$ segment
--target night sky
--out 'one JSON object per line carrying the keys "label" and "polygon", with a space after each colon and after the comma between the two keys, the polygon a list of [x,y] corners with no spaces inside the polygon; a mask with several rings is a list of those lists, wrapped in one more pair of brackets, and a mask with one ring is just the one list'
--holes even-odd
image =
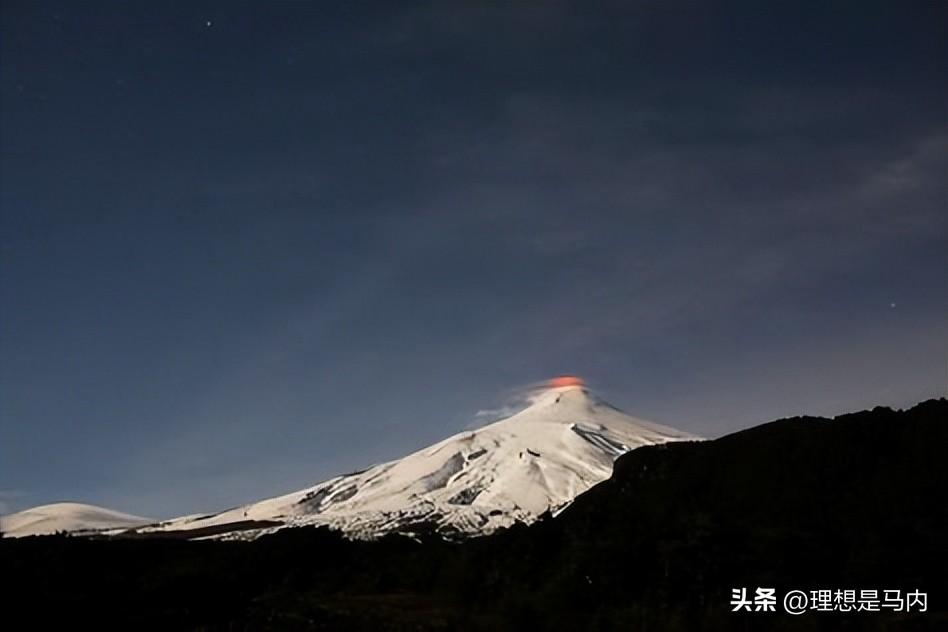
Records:
{"label": "night sky", "polygon": [[792,414],[837,414],[879,405],[901,407],[945,393],[948,334],[948,136],[946,78],[948,6],[943,2],[706,2],[367,3],[353,2],[5,2],[0,20],[0,222],[0,512],[61,500],[85,501],[154,517],[217,509],[294,489],[412,451],[475,424],[522,386],[562,373],[580,374],[610,402],[635,415],[710,437]]}

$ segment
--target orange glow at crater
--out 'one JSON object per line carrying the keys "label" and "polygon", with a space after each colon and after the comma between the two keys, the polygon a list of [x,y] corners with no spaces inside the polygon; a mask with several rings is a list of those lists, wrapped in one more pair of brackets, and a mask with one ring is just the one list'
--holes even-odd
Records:
{"label": "orange glow at crater", "polygon": [[559,376],[554,378],[549,381],[549,388],[559,388],[573,386],[584,386],[585,382],[581,377],[565,375],[563,376]]}

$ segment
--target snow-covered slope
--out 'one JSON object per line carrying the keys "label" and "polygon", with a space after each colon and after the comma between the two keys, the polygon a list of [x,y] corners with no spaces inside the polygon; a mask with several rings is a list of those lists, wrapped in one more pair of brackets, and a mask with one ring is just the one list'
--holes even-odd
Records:
{"label": "snow-covered slope", "polygon": [[16,537],[50,534],[60,531],[79,532],[87,532],[129,528],[151,523],[151,519],[131,515],[87,504],[73,503],[56,503],[37,507],[0,517],[0,530],[5,536]]}
{"label": "snow-covered slope", "polygon": [[474,430],[463,432],[396,461],[380,464],[358,473],[337,477],[300,491],[207,516],[190,516],[160,523],[140,531],[200,530],[197,534],[219,534],[232,523],[236,530],[256,526],[246,521],[270,521],[280,524],[244,532],[246,538],[284,526],[324,524],[341,530],[354,537],[373,537],[391,531],[409,532],[434,528],[443,533],[486,533],[517,521],[530,522],[548,510],[555,512],[595,484],[609,477],[616,457],[639,446],[697,438],[692,435],[631,417],[589,395],[579,379],[562,379],[536,396],[530,406],[511,417]]}

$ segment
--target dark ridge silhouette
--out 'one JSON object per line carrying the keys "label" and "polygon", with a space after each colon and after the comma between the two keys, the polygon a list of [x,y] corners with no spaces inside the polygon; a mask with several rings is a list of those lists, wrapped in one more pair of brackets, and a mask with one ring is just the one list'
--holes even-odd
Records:
{"label": "dark ridge silhouette", "polygon": [[[640,448],[618,459],[613,477],[585,493],[557,518],[467,541],[450,543],[423,531],[416,540],[393,535],[374,542],[349,541],[325,529],[288,529],[250,543],[156,539],[93,539],[56,536],[0,540],[0,566],[5,580],[4,615],[77,629],[272,630],[704,630],[948,630],[946,600],[948,466],[944,455],[948,436],[948,400],[930,400],[903,412],[883,408],[827,419],[807,417],[780,420],[708,442],[680,443]],[[807,613],[798,617],[777,613],[731,613],[730,596],[734,587],[790,589],[921,590],[929,594],[928,613]]]}
{"label": "dark ridge silhouette", "polygon": [[[244,531],[281,526],[283,522],[263,520],[243,520],[220,525],[216,525],[191,529],[183,529],[159,532],[140,531],[136,529],[131,529],[123,533],[119,537],[127,539],[180,539],[187,540],[213,536],[228,533],[236,533]],[[112,539],[107,537],[95,536],[99,539]]]}

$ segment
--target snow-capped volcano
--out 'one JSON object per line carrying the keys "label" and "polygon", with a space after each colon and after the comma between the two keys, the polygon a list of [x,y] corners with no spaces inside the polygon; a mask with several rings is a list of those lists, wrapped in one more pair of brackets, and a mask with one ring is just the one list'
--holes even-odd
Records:
{"label": "snow-capped volcano", "polygon": [[229,530],[249,530],[248,536],[286,526],[325,524],[356,537],[372,537],[391,531],[409,532],[423,527],[445,533],[486,533],[518,521],[531,522],[548,510],[556,511],[595,484],[610,476],[615,458],[629,450],[646,445],[697,438],[674,429],[634,418],[591,396],[579,378],[557,378],[521,412],[481,428],[462,432],[396,461],[380,464],[358,473],[336,477],[303,490],[207,516],[190,516],[164,522],[139,531],[199,530],[194,535],[219,535]]}
{"label": "snow-capped volcano", "polygon": [[2,518],[2,530],[13,537],[61,531],[114,533],[116,529],[133,529],[139,533],[172,533],[180,537],[252,537],[288,526],[327,525],[354,537],[370,538],[394,531],[436,530],[443,534],[484,534],[519,521],[530,523],[549,510],[555,513],[593,485],[610,477],[614,460],[627,451],[647,445],[698,438],[688,433],[634,418],[592,396],[578,377],[556,378],[533,397],[530,405],[516,414],[477,429],[462,432],[398,460],[376,465],[357,473],[336,477],[299,491],[209,515],[194,515],[148,524],[149,520],[88,505],[65,503],[34,508]]}

